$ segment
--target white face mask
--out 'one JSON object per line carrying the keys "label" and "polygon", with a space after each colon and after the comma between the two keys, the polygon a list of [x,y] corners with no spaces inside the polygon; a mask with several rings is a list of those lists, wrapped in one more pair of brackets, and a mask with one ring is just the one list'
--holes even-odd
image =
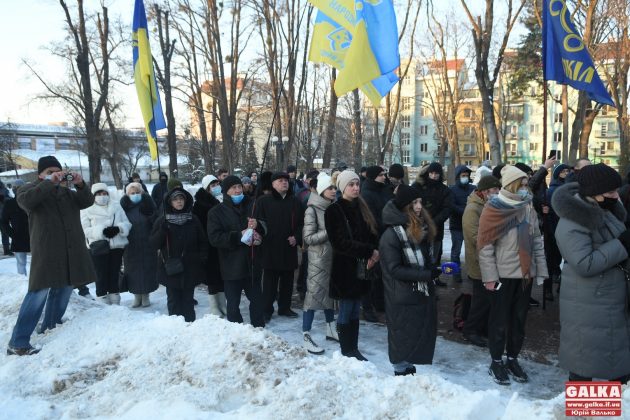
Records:
{"label": "white face mask", "polygon": [[95,202],[97,205],[106,206],[109,202],[109,198],[111,198],[107,195],[100,195],[95,197]]}

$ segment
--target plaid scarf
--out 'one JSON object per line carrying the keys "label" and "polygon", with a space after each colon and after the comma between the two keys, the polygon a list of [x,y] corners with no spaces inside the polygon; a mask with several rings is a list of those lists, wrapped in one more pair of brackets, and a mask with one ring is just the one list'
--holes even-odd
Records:
{"label": "plaid scarf", "polygon": [[[404,227],[399,225],[392,227],[402,245],[403,253],[403,257],[406,265],[422,268],[423,257],[419,249],[415,248],[407,236]],[[425,296],[429,296],[429,291],[427,283],[419,281],[414,283],[413,284],[413,289],[424,294]]]}
{"label": "plaid scarf", "polygon": [[191,220],[192,220],[192,213],[190,212],[185,212],[183,213],[167,213],[165,217],[167,222],[173,224],[178,225],[182,225]]}
{"label": "plaid scarf", "polygon": [[501,192],[505,197],[498,197],[491,200],[487,203],[480,218],[477,242],[477,249],[480,250],[487,245],[494,243],[497,239],[505,235],[513,228],[517,228],[518,248],[519,259],[525,287],[530,280],[530,268],[532,259],[533,243],[533,236],[530,228],[530,224],[526,216],[527,208],[531,204],[531,199],[518,202],[510,199],[507,192],[502,190]]}

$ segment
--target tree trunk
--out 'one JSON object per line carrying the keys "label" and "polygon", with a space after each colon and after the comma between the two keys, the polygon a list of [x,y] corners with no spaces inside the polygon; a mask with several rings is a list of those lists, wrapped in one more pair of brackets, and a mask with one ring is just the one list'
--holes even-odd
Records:
{"label": "tree trunk", "polygon": [[578,100],[578,104],[575,117],[571,129],[571,136],[569,154],[569,162],[573,162],[577,160],[579,149],[580,151],[580,135],[582,130],[587,107],[590,106],[590,101],[584,91],[579,91]]}
{"label": "tree trunk", "polygon": [[332,74],[330,84],[330,101],[327,126],[326,129],[326,137],[323,156],[323,168],[330,168],[333,150],[335,138],[335,131],[338,99],[334,90],[334,85],[336,78],[336,69],[332,67]]}
{"label": "tree trunk", "polygon": [[584,156],[588,156],[589,144],[589,139],[593,126],[594,120],[598,114],[600,108],[596,107],[595,109],[587,110],[586,114],[583,120],[582,132],[580,133],[579,146],[579,153],[580,157]]}
{"label": "tree trunk", "polygon": [[494,109],[493,104],[490,98],[490,94],[481,94],[482,99],[483,115],[484,124],[489,141],[490,153],[490,158],[494,165],[500,164],[503,160],[501,156],[501,146],[499,138],[499,135],[494,116]]}

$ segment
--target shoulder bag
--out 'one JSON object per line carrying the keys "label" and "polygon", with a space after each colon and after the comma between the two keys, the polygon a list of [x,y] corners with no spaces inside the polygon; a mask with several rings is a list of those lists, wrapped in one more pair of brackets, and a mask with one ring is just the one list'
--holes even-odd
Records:
{"label": "shoulder bag", "polygon": [[[89,244],[90,252],[91,256],[101,256],[106,255],[110,252],[110,248],[109,239],[100,240],[94,241]],[[111,226],[113,226],[115,222],[115,213],[114,216]]]}
{"label": "shoulder bag", "polygon": [[167,276],[175,276],[180,274],[184,272],[184,268],[183,259],[184,251],[182,251],[182,255],[178,257],[173,257],[170,255],[169,234],[168,230],[166,234],[167,254],[167,258],[162,257],[165,269]]}
{"label": "shoulder bag", "polygon": [[[368,281],[369,280],[367,264],[367,260],[364,258],[357,258],[356,267],[356,275],[357,279],[364,281]],[[344,219],[345,225],[349,235],[350,239],[353,240],[352,232],[346,215],[340,205],[341,212],[344,213]]]}

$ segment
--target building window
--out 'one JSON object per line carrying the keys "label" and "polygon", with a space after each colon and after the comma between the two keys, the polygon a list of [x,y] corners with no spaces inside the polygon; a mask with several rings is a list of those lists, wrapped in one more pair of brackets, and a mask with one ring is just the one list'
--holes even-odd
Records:
{"label": "building window", "polygon": [[71,140],[63,139],[58,139],[57,142],[57,150],[71,150],[72,148]]}
{"label": "building window", "polygon": [[410,75],[406,75],[403,79],[403,85],[411,85],[411,79]]}
{"label": "building window", "polygon": [[562,142],[562,132],[555,132],[553,137],[553,141],[556,142]]}
{"label": "building window", "polygon": [[554,116],[554,122],[557,123],[562,123],[563,121],[563,114],[561,113],[556,113]]}
{"label": "building window", "polygon": [[18,138],[18,148],[21,149],[25,149],[29,150],[32,149],[32,142],[30,138]]}
{"label": "building window", "polygon": [[615,142],[613,141],[610,141],[606,142],[606,147],[608,151],[613,151],[615,148]]}
{"label": "building window", "polygon": [[421,107],[420,110],[420,116],[423,117],[429,116],[430,114],[427,108],[425,107]]}
{"label": "building window", "polygon": [[424,143],[420,144],[420,151],[423,152],[428,152],[428,143]]}
{"label": "building window", "polygon": [[475,153],[475,146],[472,144],[465,144],[463,145],[463,149],[462,151],[464,156],[473,156]]}
{"label": "building window", "polygon": [[473,114],[472,110],[471,108],[468,108],[464,109],[464,117],[467,118],[472,118]]}
{"label": "building window", "polygon": [[403,163],[407,164],[410,163],[410,151],[408,150],[403,150],[402,153],[402,157]]}
{"label": "building window", "polygon": [[409,146],[410,144],[410,133],[406,132],[402,132],[400,136],[400,142],[402,146]]}
{"label": "building window", "polygon": [[538,150],[538,143],[530,142],[529,144],[529,148],[530,152],[534,152]]}
{"label": "building window", "polygon": [[472,161],[470,160],[466,160],[465,162],[464,160],[464,164],[467,166],[472,166]]}
{"label": "building window", "polygon": [[402,100],[402,109],[403,111],[407,111],[411,109],[412,99],[411,97],[403,97]]}
{"label": "building window", "polygon": [[408,115],[405,115],[401,116],[401,127],[404,128],[409,128],[410,126],[410,116]]}
{"label": "building window", "polygon": [[428,135],[428,125],[421,125],[420,128],[420,135]]}
{"label": "building window", "polygon": [[538,134],[540,131],[540,124],[530,124],[530,134]]}

